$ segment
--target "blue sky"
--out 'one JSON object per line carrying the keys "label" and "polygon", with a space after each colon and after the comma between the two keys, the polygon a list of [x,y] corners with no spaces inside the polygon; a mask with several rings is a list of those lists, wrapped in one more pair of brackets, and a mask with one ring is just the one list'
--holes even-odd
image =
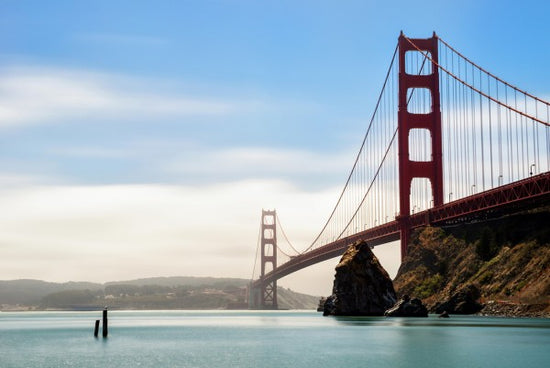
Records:
{"label": "blue sky", "polygon": [[[547,62],[550,56],[548,15],[550,7],[546,1],[385,1],[0,1],[0,206],[6,210],[0,217],[0,279],[29,278],[102,281],[151,276],[190,275],[250,277],[261,208],[277,208],[290,238],[304,249],[321,228],[353,162],[401,30],[411,37],[428,37],[434,32],[487,70],[540,97],[550,96]],[[330,291],[334,262],[282,279],[281,284],[302,291],[321,294]],[[382,258],[391,274],[398,265],[394,246]]]}

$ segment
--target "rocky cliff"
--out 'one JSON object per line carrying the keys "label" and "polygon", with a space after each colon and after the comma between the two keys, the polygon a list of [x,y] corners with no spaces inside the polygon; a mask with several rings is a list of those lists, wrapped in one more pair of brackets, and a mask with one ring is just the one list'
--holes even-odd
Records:
{"label": "rocky cliff", "polygon": [[404,260],[394,281],[394,287],[399,295],[414,295],[423,299],[431,313],[440,313],[444,310],[450,313],[472,313],[513,315],[550,316],[550,208],[544,208],[536,211],[523,213],[491,221],[445,228],[427,227],[416,232],[410,245],[409,254]]}

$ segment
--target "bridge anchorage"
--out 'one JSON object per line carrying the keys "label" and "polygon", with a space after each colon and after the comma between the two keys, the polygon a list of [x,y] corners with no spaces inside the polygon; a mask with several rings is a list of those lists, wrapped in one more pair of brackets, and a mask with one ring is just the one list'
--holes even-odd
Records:
{"label": "bridge anchorage", "polygon": [[[354,164],[335,206],[321,231],[305,250],[298,252],[288,241],[275,211],[262,211],[260,273],[253,276],[250,286],[249,305],[256,308],[277,308],[277,279],[309,266],[341,255],[349,245],[360,240],[367,241],[372,247],[394,241],[400,241],[401,260],[406,256],[411,233],[415,229],[428,225],[445,226],[494,218],[550,205],[550,103],[520,89],[490,73],[467,58],[435,34],[429,39],[412,39],[401,33],[398,40],[383,86]],[[277,240],[277,230],[293,249],[285,252]]]}

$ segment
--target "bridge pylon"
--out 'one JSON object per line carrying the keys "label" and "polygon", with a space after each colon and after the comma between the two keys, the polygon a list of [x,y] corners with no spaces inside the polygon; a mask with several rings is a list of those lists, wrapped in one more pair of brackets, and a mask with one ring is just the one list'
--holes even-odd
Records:
{"label": "bridge pylon", "polygon": [[251,308],[270,309],[278,309],[277,298],[277,281],[275,280],[268,282],[261,282],[265,275],[277,267],[277,255],[276,210],[262,210],[261,229],[261,252],[260,257],[261,269],[260,280],[261,284],[260,288],[249,290],[249,305]]}
{"label": "bridge pylon", "polygon": [[[438,55],[438,39],[434,32],[433,37],[426,39],[407,39],[402,32],[399,38],[399,92],[398,123],[399,171],[400,212],[398,218],[401,230],[401,261],[407,254],[407,249],[410,238],[410,203],[412,179],[417,178],[426,178],[430,180],[434,207],[443,205],[442,135],[441,128],[440,93],[439,86]],[[410,159],[409,135],[412,129],[428,130],[431,137],[431,161],[414,161]],[[406,68],[406,52],[417,52],[428,53],[432,61],[424,57],[425,62],[431,64],[425,69],[430,72],[414,74],[409,74]],[[409,111],[409,101],[415,89],[427,89],[431,97],[431,111],[421,113]]]}

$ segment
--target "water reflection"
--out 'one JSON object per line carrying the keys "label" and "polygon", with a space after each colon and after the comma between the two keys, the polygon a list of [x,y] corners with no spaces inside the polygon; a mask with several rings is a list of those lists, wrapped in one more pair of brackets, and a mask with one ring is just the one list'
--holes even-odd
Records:
{"label": "water reflection", "polygon": [[497,317],[475,316],[466,316],[454,315],[449,318],[439,318],[438,315],[431,315],[427,318],[417,317],[384,317],[362,316],[344,316],[324,317],[334,319],[338,324],[352,326],[384,326],[407,327],[488,327],[494,328],[498,327],[507,328],[533,328],[550,329],[550,319],[538,318],[509,318]]}

